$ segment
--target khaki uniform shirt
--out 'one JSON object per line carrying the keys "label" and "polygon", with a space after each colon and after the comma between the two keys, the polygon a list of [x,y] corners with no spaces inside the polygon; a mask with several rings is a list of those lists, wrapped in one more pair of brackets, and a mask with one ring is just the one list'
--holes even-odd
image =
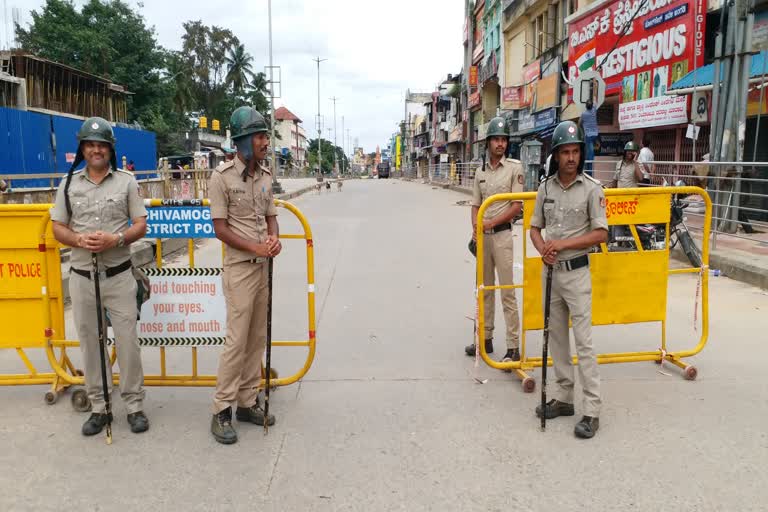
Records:
{"label": "khaki uniform shirt", "polygon": [[[478,169],[475,175],[472,206],[480,207],[484,200],[495,194],[520,192],[524,192],[524,174],[523,167],[520,161],[507,158],[503,158],[497,168],[492,170],[490,162],[486,163],[485,169]],[[485,211],[484,220],[488,220],[500,214],[514,202],[510,201],[498,201],[491,204]]]}
{"label": "khaki uniform shirt", "polygon": [[[64,193],[66,177],[60,182],[54,205],[50,211],[51,219],[67,225],[77,233],[101,231],[114,234],[125,231],[129,226],[129,220],[148,216],[139,191],[139,187],[133,175],[126,171],[110,169],[100,184],[93,183],[85,169],[73,174],[68,192],[72,211],[71,217],[67,212]],[[101,271],[118,265],[130,259],[131,254],[129,245],[122,247],[115,247],[99,253],[99,266]],[[71,267],[82,270],[92,271],[91,251],[73,246],[70,259]]]}
{"label": "khaki uniform shirt", "polygon": [[[599,181],[581,172],[569,186],[563,187],[559,180],[559,174],[548,178],[538,189],[531,225],[546,230],[546,238],[554,240],[574,238],[588,233],[596,229],[609,229],[605,209],[605,196]],[[558,253],[558,261],[565,261],[588,253],[589,248],[575,250],[568,250]]]}
{"label": "khaki uniform shirt", "polygon": [[623,159],[616,163],[616,169],[614,179],[617,183],[617,188],[637,188],[639,185],[635,175],[635,169],[641,165],[637,161],[625,162]]}
{"label": "khaki uniform shirt", "polygon": [[[267,229],[266,217],[277,215],[272,192],[272,178],[269,170],[259,163],[253,178],[248,174],[244,163],[237,157],[233,160],[224,162],[218,166],[212,174],[208,187],[212,219],[226,219],[233,232],[243,238],[260,243],[264,243],[268,234]],[[257,258],[255,254],[233,248],[228,246],[225,252],[224,264],[228,265]]]}

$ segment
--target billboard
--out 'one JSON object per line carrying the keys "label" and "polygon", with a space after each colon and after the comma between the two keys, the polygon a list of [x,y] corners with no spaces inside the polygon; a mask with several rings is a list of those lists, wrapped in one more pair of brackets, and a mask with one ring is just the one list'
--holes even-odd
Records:
{"label": "billboard", "polygon": [[702,65],[704,56],[704,37],[706,6],[703,0],[637,0],[633,2],[614,1],[569,21],[568,32],[570,79],[575,79],[582,70],[601,67],[601,74],[606,83],[606,95],[619,95],[622,103],[663,96],[668,86],[689,71]]}

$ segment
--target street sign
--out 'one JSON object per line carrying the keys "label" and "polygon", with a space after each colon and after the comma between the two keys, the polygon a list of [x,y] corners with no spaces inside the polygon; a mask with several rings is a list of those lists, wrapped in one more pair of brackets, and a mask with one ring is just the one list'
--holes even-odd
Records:
{"label": "street sign", "polygon": [[148,208],[147,229],[146,238],[216,238],[212,223],[210,209],[206,207],[155,207]]}
{"label": "street sign", "polygon": [[691,121],[698,124],[704,123],[708,123],[708,110],[707,91],[694,91],[691,111]]}
{"label": "street sign", "polygon": [[606,85],[603,79],[597,71],[593,69],[587,69],[580,74],[573,83],[573,102],[578,105],[584,107],[590,98],[593,100],[594,108],[597,109],[602,105],[605,99],[605,93]]}

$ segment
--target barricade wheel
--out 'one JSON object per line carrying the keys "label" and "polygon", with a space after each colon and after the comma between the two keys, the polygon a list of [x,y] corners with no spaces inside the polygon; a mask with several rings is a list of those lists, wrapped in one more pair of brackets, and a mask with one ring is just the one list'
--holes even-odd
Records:
{"label": "barricade wheel", "polygon": [[59,393],[58,393],[51,391],[47,391],[44,396],[44,400],[47,405],[52,405],[56,403],[59,397]]}
{"label": "barricade wheel", "polygon": [[75,375],[79,377],[83,377],[84,376],[84,372],[81,370],[80,369],[76,369],[75,371]]}
{"label": "barricade wheel", "polygon": [[74,390],[71,397],[71,403],[74,410],[78,412],[87,412],[91,410],[91,404],[89,399],[85,390],[81,388],[77,388],[79,389]]}
{"label": "barricade wheel", "polygon": [[521,384],[522,384],[523,391],[526,393],[531,393],[535,390],[536,384],[535,379],[532,377],[526,377],[526,378],[522,380]]}
{"label": "barricade wheel", "polygon": [[684,378],[687,380],[695,380],[697,377],[698,371],[696,367],[694,366],[689,366],[685,368],[684,373]]}

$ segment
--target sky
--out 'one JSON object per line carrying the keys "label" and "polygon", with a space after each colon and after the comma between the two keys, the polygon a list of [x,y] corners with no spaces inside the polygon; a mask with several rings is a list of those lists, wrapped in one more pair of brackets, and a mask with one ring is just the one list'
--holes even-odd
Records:
{"label": "sky", "polygon": [[[326,129],[334,124],[332,96],[337,96],[336,109],[337,145],[342,146],[342,115],[353,142],[356,137],[367,152],[373,151],[377,144],[384,148],[403,116],[405,90],[409,88],[412,92],[430,92],[449,74],[459,74],[463,64],[462,36],[464,8],[462,0],[389,0],[385,3],[366,0],[272,0],[273,64],[281,67],[282,93],[275,105],[286,107],[302,119],[308,137],[315,138],[318,102],[316,58],[328,59],[320,64],[320,108],[325,127],[324,137],[334,138]],[[201,20],[204,24],[230,28],[254,58],[254,71],[264,70],[269,61],[268,0],[250,0],[226,4],[209,0],[127,0],[129,4],[143,15],[148,26],[154,26],[159,44],[170,49],[181,49],[182,23],[189,20]],[[22,26],[31,21],[30,10],[40,10],[46,0],[5,0],[10,14],[12,6],[21,8]],[[0,16],[0,42],[6,43],[5,24]],[[82,5],[84,0],[75,0],[75,5]]]}

